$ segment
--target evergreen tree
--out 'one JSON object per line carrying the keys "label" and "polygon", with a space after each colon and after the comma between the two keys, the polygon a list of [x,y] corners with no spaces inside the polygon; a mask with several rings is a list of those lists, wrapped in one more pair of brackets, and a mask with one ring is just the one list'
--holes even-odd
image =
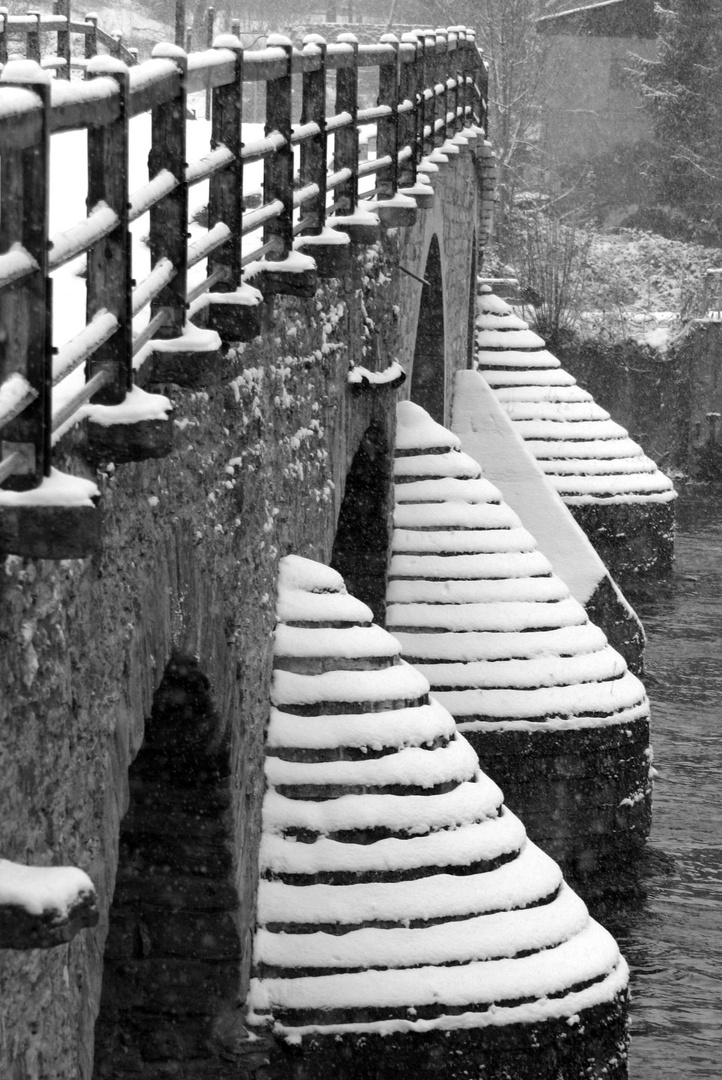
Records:
{"label": "evergreen tree", "polygon": [[657,60],[639,62],[638,79],[653,119],[655,140],[650,168],[650,195],[657,205],[671,208],[671,222],[676,218],[686,233],[718,243],[722,232],[722,57],[722,0],[667,0],[667,6],[656,4],[659,27],[659,51]]}

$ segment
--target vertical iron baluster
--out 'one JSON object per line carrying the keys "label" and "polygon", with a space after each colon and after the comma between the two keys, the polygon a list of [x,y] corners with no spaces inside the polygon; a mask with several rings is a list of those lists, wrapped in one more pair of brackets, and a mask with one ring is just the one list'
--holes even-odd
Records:
{"label": "vertical iron baluster", "polygon": [[217,286],[217,291],[232,291],[238,288],[242,281],[241,249],[242,245],[241,221],[243,197],[242,123],[243,81],[243,49],[239,38],[225,35],[215,40],[215,48],[231,49],[235,55],[235,70],[233,83],[215,88],[213,92],[211,149],[223,145],[235,155],[233,163],[213,173],[210,179],[209,206],[209,229],[221,220],[230,228],[231,236],[228,242],[209,256],[208,269],[210,274],[221,266],[227,270],[227,278]]}
{"label": "vertical iron baluster", "polygon": [[85,369],[86,382],[100,371],[108,371],[112,378],[92,399],[94,403],[110,405],[121,403],[133,384],[131,250],[128,214],[128,69],[117,59],[111,72],[108,60],[103,57],[96,72],[93,60],[88,65],[87,78],[110,76],[118,83],[119,116],[109,124],[88,127],[88,184],[87,207],[90,214],[99,203],[104,203],[117,215],[118,223],[111,233],[90,248],[87,257],[86,321],[90,323],[98,312],[104,309],[117,317],[119,326],[110,339],[98,348],[87,361]]}
{"label": "vertical iron baluster", "polygon": [[70,80],[71,64],[71,37],[69,29],[70,15],[70,0],[54,0],[53,7],[54,14],[64,17],[67,21],[65,30],[58,29],[57,34],[57,53],[59,57],[65,60],[65,65],[58,69],[58,77],[66,80]]}
{"label": "vertical iron baluster", "polygon": [[264,226],[263,239],[264,244],[276,242],[275,260],[284,261],[292,248],[293,234],[293,149],[291,144],[292,126],[292,44],[288,38],[275,35],[269,38],[269,46],[281,48],[285,55],[284,75],[267,83],[267,98],[265,132],[267,136],[276,131],[283,135],[284,145],[264,159],[264,202],[282,201],[283,209],[278,217],[266,222]]}
{"label": "vertical iron baluster", "polygon": [[302,107],[301,124],[315,123],[320,131],[302,143],[300,158],[300,178],[302,187],[314,183],[318,186],[319,192],[304,205],[303,214],[312,218],[313,222],[304,232],[318,235],[324,227],[326,214],[327,186],[327,142],[325,106],[326,80],[326,63],[327,43],[320,35],[309,35],[304,40],[304,53],[317,49],[320,54],[318,70],[304,72],[302,79]]}
{"label": "vertical iron baluster", "polygon": [[0,344],[0,380],[17,371],[23,375],[37,396],[23,411],[3,429],[3,457],[18,451],[25,461],[8,482],[10,487],[23,490],[35,487],[50,473],[51,451],[52,323],[51,285],[48,273],[48,217],[50,78],[38,65],[32,79],[25,73],[17,83],[13,77],[13,64],[9,63],[0,76],[0,89],[21,86],[37,95],[41,102],[42,116],[40,137],[34,145],[18,151],[4,151],[0,159],[3,212],[0,218],[0,250],[6,251],[18,241],[34,261],[36,268],[24,281],[0,294],[0,318],[4,339]]}
{"label": "vertical iron baluster", "polygon": [[399,139],[399,120],[398,113],[399,91],[399,40],[394,34],[384,34],[381,39],[382,43],[391,45],[395,55],[386,62],[381,62],[379,69],[379,87],[378,104],[391,107],[391,114],[378,120],[377,152],[378,157],[391,156],[391,164],[378,172],[378,198],[383,199],[392,198],[397,192],[399,185],[399,168],[398,161]]}
{"label": "vertical iron baluster", "polygon": [[173,338],[181,335],[185,322],[187,280],[188,188],[186,180],[186,83],[187,57],[184,51],[169,43],[161,43],[153,48],[152,57],[156,59],[172,59],[178,70],[178,89],[174,98],[152,109],[151,130],[152,143],[148,161],[150,180],[165,168],[176,177],[179,185],[150,209],[150,241],[151,265],[155,266],[160,259],[167,258],[174,265],[175,276],[151,304],[151,319],[165,309],[167,317],[165,323],[158,331],[157,338]]}
{"label": "vertical iron baluster", "polygon": [[351,124],[338,130],[335,135],[334,169],[350,169],[351,176],[337,188],[337,208],[342,215],[351,215],[355,213],[358,202],[358,168],[359,148],[358,125],[358,39],[351,33],[342,33],[336,38],[339,43],[351,46],[352,52],[352,61],[350,66],[338,69],[336,79],[336,113],[349,113],[351,117]]}

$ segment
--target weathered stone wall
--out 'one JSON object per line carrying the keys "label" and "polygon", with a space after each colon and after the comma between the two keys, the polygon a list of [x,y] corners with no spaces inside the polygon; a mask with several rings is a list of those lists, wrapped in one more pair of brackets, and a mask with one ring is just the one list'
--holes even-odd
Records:
{"label": "weathered stone wall", "polygon": [[[352,276],[323,286],[313,299],[275,298],[265,304],[262,336],[248,345],[228,350],[215,378],[201,390],[149,384],[175,400],[176,449],[165,459],[98,471],[104,517],[102,553],[97,558],[56,563],[7,557],[0,582],[0,851],[5,858],[36,865],[78,865],[89,873],[99,890],[101,925],[53,951],[4,952],[0,964],[4,1025],[0,1031],[0,1075],[27,1080],[88,1079],[93,1068],[93,1025],[99,1007],[109,908],[115,885],[121,820],[129,807],[128,769],[142,745],[155,694],[172,654],[193,657],[208,686],[220,733],[227,732],[231,770],[229,828],[236,855],[238,976],[223,1005],[232,1013],[246,993],[254,902],[262,774],[263,733],[267,715],[277,564],[290,551],[329,562],[348,469],[370,425],[392,441],[395,392],[352,392],[345,381],[350,362],[381,370],[395,357],[407,358],[415,335],[412,282],[396,270],[399,262],[421,275],[425,238],[437,227],[444,248],[447,325],[453,329],[447,357],[465,357],[472,221],[475,205],[473,162],[468,153],[463,162],[449,168],[437,210],[428,212],[411,231],[388,231],[380,248],[358,251]],[[83,432],[77,429],[61,442],[55,464],[74,473],[96,477],[84,454]]]}

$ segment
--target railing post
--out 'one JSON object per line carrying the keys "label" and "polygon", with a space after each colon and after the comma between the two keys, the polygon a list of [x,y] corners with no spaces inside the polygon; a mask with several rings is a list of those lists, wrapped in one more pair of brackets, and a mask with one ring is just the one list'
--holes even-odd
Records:
{"label": "railing post", "polygon": [[460,111],[463,103],[462,86],[462,80],[463,76],[462,69],[466,38],[464,29],[460,26],[456,28],[457,32],[457,43],[456,54],[454,63],[455,67],[455,72],[454,77],[456,81],[456,85],[454,95],[454,130],[456,134],[460,133],[463,127],[463,117]]}
{"label": "railing post", "polygon": [[171,261],[175,270],[175,276],[151,304],[151,319],[165,310],[166,320],[155,336],[166,339],[180,337],[185,323],[187,280],[188,190],[185,176],[186,164],[186,87],[187,57],[184,51],[169,43],[160,43],[153,48],[152,55],[153,59],[172,59],[176,65],[179,73],[178,92],[173,99],[153,109],[151,124],[152,143],[148,161],[149,180],[165,169],[171,172],[178,181],[178,186],[150,209],[150,249],[152,267],[163,257]]}
{"label": "railing post", "polygon": [[319,235],[324,226],[326,215],[327,183],[327,144],[326,121],[326,65],[327,43],[321,36],[313,34],[304,38],[304,49],[316,48],[320,54],[319,69],[312,71],[304,72],[302,78],[302,124],[314,123],[318,126],[319,132],[301,144],[300,177],[302,187],[314,183],[318,186],[318,194],[305,203],[302,213],[312,218],[312,223],[304,232]]}
{"label": "railing post", "polygon": [[3,204],[0,220],[0,250],[6,251],[18,241],[38,267],[25,281],[0,294],[0,326],[4,329],[0,346],[0,380],[17,371],[23,375],[36,395],[33,401],[3,429],[3,458],[18,452],[24,461],[9,480],[9,486],[17,490],[33,489],[50,473],[51,451],[52,310],[48,264],[49,113],[50,109],[50,76],[38,66],[31,79],[26,73],[15,82],[12,64],[8,64],[0,75],[1,90],[18,85],[34,92],[42,103],[42,126],[39,141],[29,148],[17,151],[4,151],[0,159],[0,180]]}
{"label": "railing post", "polygon": [[8,9],[5,7],[0,7],[0,63],[5,65],[8,59],[7,42],[7,23]]}
{"label": "railing post", "polygon": [[41,13],[38,11],[32,10],[27,13],[28,17],[34,17],[36,21],[36,25],[32,30],[28,30],[26,36],[26,59],[35,61],[39,64],[41,60],[41,50],[40,35]]}
{"label": "railing post", "polygon": [[428,155],[433,152],[435,145],[435,131],[434,126],[436,115],[436,98],[435,94],[436,76],[436,36],[434,31],[429,29],[424,35],[424,130],[429,129],[424,140],[424,153]]}
{"label": "railing post", "polygon": [[400,169],[399,182],[401,188],[411,188],[416,182],[416,167],[417,163],[416,146],[416,132],[418,104],[417,89],[417,71],[418,39],[414,33],[405,33],[402,37],[402,44],[413,44],[415,52],[415,57],[411,62],[401,64],[399,100],[402,104],[406,101],[410,101],[413,107],[411,111],[404,113],[399,126],[399,137],[400,150],[409,145],[412,154],[402,164]]}
{"label": "railing post", "polygon": [[285,54],[285,70],[282,76],[267,83],[267,94],[265,136],[277,131],[284,137],[284,145],[274,154],[268,155],[264,161],[264,198],[267,203],[277,199],[284,205],[279,216],[264,223],[263,244],[275,243],[276,250],[272,257],[276,262],[285,260],[292,248],[293,234],[293,151],[291,143],[292,129],[292,84],[291,79],[292,45],[289,39],[278,35],[269,37],[269,45],[282,48]]}
{"label": "railing post", "polygon": [[128,215],[128,121],[127,108],[129,77],[125,64],[118,60],[111,65],[105,57],[99,62],[90,61],[86,74],[89,79],[109,75],[118,85],[119,114],[110,124],[88,127],[88,186],[87,205],[89,215],[99,203],[105,203],[117,216],[117,225],[110,234],[89,249],[87,259],[86,322],[90,322],[103,308],[118,319],[116,332],[87,361],[85,370],[86,382],[100,371],[107,371],[112,379],[92,399],[93,403],[112,405],[121,403],[133,384],[131,249]]}
{"label": "railing post", "polygon": [[224,222],[230,229],[231,237],[225,245],[211,254],[208,261],[209,274],[224,268],[226,272],[225,279],[219,282],[216,291],[232,291],[238,288],[242,281],[241,249],[242,245],[241,221],[243,198],[242,120],[243,84],[243,49],[239,38],[225,35],[216,39],[214,47],[233,51],[235,58],[235,70],[233,83],[215,88],[213,92],[211,141],[211,150],[223,145],[234,155],[234,163],[213,173],[210,179],[209,204],[209,229],[219,222]]}
{"label": "railing post", "polygon": [[185,0],[175,0],[175,22],[174,41],[176,46],[183,48],[185,44],[186,22],[186,7]]}
{"label": "railing post", "polygon": [[449,54],[448,47],[448,37],[446,29],[436,29],[436,55],[437,61],[436,68],[437,84],[443,86],[443,90],[437,101],[436,117],[443,122],[437,131],[436,145],[441,148],[447,137],[448,93],[447,80],[448,58]]}
{"label": "railing post", "polygon": [[[206,49],[211,49],[213,44],[215,12],[213,7],[209,7],[206,16],[206,40],[205,45]],[[207,121],[211,119],[211,104],[212,106],[210,83],[210,74],[209,77],[209,84],[206,91],[205,104],[205,118]]]}
{"label": "railing post", "polygon": [[351,114],[351,124],[338,130],[335,134],[334,170],[348,169],[351,174],[347,180],[340,184],[337,190],[337,211],[343,215],[350,215],[355,213],[358,201],[358,170],[359,142],[357,121],[358,113],[358,39],[352,33],[343,33],[337,36],[337,42],[352,47],[352,66],[337,69],[335,114],[346,113]]}
{"label": "railing post", "polygon": [[392,160],[391,164],[379,171],[377,185],[379,199],[394,197],[399,187],[399,167],[398,163],[399,141],[399,118],[398,114],[399,94],[399,40],[394,34],[384,34],[381,39],[382,44],[390,44],[394,51],[394,58],[387,63],[379,65],[379,85],[378,104],[391,107],[391,114],[378,120],[377,157],[390,156]]}
{"label": "railing post", "polygon": [[88,26],[85,36],[85,45],[84,54],[86,61],[97,55],[97,24],[98,20],[96,14],[86,14],[85,21]]}
{"label": "railing post", "polygon": [[63,79],[70,80],[71,64],[71,37],[69,29],[70,15],[70,0],[54,0],[53,7],[54,14],[64,17],[67,21],[68,27],[63,30],[58,29],[57,34],[57,50],[58,56],[65,60],[65,65],[58,70],[58,77]]}

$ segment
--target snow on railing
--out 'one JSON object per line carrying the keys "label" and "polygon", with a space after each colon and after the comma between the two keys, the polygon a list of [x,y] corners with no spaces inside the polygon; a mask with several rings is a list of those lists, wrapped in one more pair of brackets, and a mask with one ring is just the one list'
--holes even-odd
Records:
{"label": "snow on railing", "polygon": [[[98,53],[100,45],[112,55],[128,64],[137,64],[137,50],[124,46],[122,36],[114,37],[98,27],[98,16],[94,13],[86,14],[83,22],[71,18],[71,0],[54,0],[52,16],[36,11],[30,11],[21,15],[10,15],[6,9],[0,9],[0,65],[7,63],[11,45],[24,44],[25,57],[41,64],[43,68],[56,70],[59,78],[70,80],[72,68],[84,68],[87,61]],[[56,56],[42,56],[42,41],[50,34],[56,34]],[[72,35],[84,38],[83,58],[74,55],[72,45]]]}
{"label": "snow on railing", "polygon": [[[264,49],[245,53],[237,36],[220,35],[209,49],[188,56],[177,44],[159,44],[148,62],[129,69],[117,56],[99,55],[87,61],[85,81],[60,83],[38,64],[36,17],[0,16],[0,58],[11,29],[28,34],[28,59],[6,62],[0,77],[0,153],[3,162],[0,252],[0,320],[9,328],[0,377],[0,395],[7,380],[20,375],[26,391],[21,412],[0,418],[0,547],[23,554],[34,554],[23,538],[17,499],[6,499],[7,489],[32,492],[50,475],[53,439],[95,405],[120,406],[133,386],[134,372],[154,339],[179,339],[185,332],[189,305],[205,293],[238,293],[247,267],[264,293],[314,294],[317,276],[338,277],[349,265],[349,238],[364,244],[377,239],[379,222],[409,226],[433,198],[433,187],[419,181],[436,167],[428,161],[455,138],[463,145],[485,121],[486,71],[470,30],[384,36],[377,45],[360,45],[350,33],[333,45],[312,34],[299,50],[286,38],[273,34]],[[87,137],[87,217],[49,236],[50,138],[74,130]],[[53,349],[52,271],[80,255],[86,260],[86,328]],[[187,162],[188,97],[201,91],[212,101],[210,143],[195,161]],[[130,191],[130,121],[149,113],[148,182]],[[243,139],[243,85],[266,83],[266,137]],[[148,418],[138,415],[138,424],[123,423],[124,461],[159,455],[157,431],[148,444]],[[189,190],[202,182],[208,184],[207,232],[189,224]],[[359,70],[378,69],[378,105],[359,110]],[[236,317],[233,340],[243,340],[248,304],[223,305],[222,325]],[[150,221],[147,244],[133,244],[129,225],[147,213]],[[361,128],[377,135],[375,154],[360,164]],[[300,122],[293,116],[292,76],[302,77]],[[61,36],[71,25],[67,6],[47,26]],[[258,206],[258,168],[246,199],[243,186],[257,163],[262,166],[262,197]],[[335,85],[335,112],[326,116],[328,82]],[[139,331],[133,318],[149,305],[148,323]],[[207,323],[214,328],[212,305]]]}

